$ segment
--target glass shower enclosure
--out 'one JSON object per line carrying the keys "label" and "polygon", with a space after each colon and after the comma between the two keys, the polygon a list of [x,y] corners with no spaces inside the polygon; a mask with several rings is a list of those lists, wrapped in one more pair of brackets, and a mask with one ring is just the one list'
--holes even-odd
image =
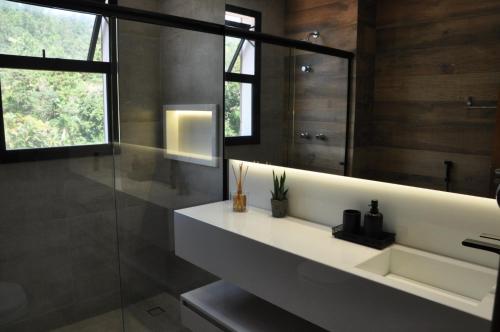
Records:
{"label": "glass shower enclosure", "polygon": [[[258,122],[261,144],[245,148],[224,146],[225,45],[224,28],[226,1],[119,1],[120,6],[136,8],[125,13],[107,6],[114,1],[79,1],[37,0],[20,2],[0,0],[0,22],[9,22],[0,27],[0,331],[186,331],[181,320],[179,299],[182,294],[217,281],[217,276],[175,256],[174,210],[223,200],[225,196],[224,157],[247,159],[254,155],[298,167],[310,145],[302,144],[300,133],[318,121],[308,110],[320,103],[331,106],[335,99],[317,80],[346,80],[345,62],[337,63],[328,56],[262,43],[263,60],[259,99],[260,117]],[[346,115],[330,115],[340,123],[324,129],[324,135],[333,135],[334,127],[346,125]],[[339,99],[347,94],[344,88],[338,88]],[[346,110],[346,105],[338,101],[336,108]],[[340,132],[338,146],[346,144]],[[334,143],[321,149],[336,150]],[[316,94],[314,100],[306,96],[312,92]],[[278,154],[271,146],[282,148]]]}

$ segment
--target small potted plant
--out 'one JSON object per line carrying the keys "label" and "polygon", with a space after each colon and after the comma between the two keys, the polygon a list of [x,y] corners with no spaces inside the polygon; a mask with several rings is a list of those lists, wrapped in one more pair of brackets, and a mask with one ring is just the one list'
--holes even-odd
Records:
{"label": "small potted plant", "polygon": [[288,191],[288,188],[285,188],[286,172],[285,172],[278,178],[273,169],[274,191],[271,191],[272,196],[271,201],[272,212],[272,216],[276,218],[282,218],[287,215],[288,203],[287,195]]}

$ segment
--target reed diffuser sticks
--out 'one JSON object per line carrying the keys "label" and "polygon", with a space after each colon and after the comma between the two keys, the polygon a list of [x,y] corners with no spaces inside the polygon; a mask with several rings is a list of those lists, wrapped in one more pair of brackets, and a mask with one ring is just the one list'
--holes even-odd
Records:
{"label": "reed diffuser sticks", "polygon": [[246,178],[248,172],[249,166],[246,166],[246,168],[244,171],[244,166],[241,162],[238,168],[238,173],[235,169],[233,165],[232,166],[233,174],[235,178],[236,184],[236,192],[233,196],[233,212],[247,212],[247,200],[246,196],[243,192],[243,189]]}

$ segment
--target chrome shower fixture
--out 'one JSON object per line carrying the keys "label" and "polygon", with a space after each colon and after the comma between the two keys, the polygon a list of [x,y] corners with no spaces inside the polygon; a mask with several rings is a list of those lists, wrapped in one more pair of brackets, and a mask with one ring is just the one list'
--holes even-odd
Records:
{"label": "chrome shower fixture", "polygon": [[302,72],[306,73],[310,73],[314,70],[313,69],[311,65],[302,65],[300,69]]}
{"label": "chrome shower fixture", "polygon": [[316,39],[318,39],[320,36],[320,32],[317,30],[310,32],[307,36],[305,40],[308,41],[310,41],[311,38]]}

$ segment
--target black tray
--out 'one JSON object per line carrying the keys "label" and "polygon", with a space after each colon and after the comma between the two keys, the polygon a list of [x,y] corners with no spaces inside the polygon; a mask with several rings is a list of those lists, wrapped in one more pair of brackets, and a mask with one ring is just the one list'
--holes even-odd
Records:
{"label": "black tray", "polygon": [[358,234],[351,233],[347,233],[343,231],[343,225],[339,225],[332,228],[332,233],[335,238],[337,238],[362,245],[381,250],[391,245],[395,242],[395,238],[396,234],[393,233],[383,232],[379,238],[372,238],[368,237],[362,233]]}

